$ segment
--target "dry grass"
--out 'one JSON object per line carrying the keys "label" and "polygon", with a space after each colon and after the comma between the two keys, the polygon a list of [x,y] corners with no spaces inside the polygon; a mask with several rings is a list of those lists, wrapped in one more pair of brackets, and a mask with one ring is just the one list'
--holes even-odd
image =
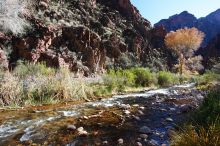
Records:
{"label": "dry grass", "polygon": [[93,90],[89,83],[87,83],[83,79],[75,78],[73,73],[66,69],[57,69],[57,70],[46,67],[44,64],[19,64],[13,72],[9,73],[9,72],[2,74],[0,80],[0,106],[10,106],[16,104],[16,105],[37,104],[52,103],[60,101],[69,100],[89,100],[93,95]]}
{"label": "dry grass", "polygon": [[195,113],[193,113],[192,117],[192,124],[190,124],[183,130],[177,133],[172,139],[172,141],[171,146],[220,146],[220,95],[220,91],[218,87],[216,87],[216,89],[210,92],[208,96],[204,101],[203,103]]}
{"label": "dry grass", "polygon": [[6,105],[16,105],[22,102],[23,95],[22,94],[22,88],[21,83],[20,83],[18,78],[16,77],[15,77],[9,73],[4,73],[6,74],[2,74],[0,80],[0,104],[1,106]]}
{"label": "dry grass", "polygon": [[179,133],[175,135],[171,144],[171,146],[220,146],[220,127],[217,127],[217,124],[212,124],[208,127],[204,127],[200,126],[199,128],[196,128],[192,126],[188,126],[186,129]]}

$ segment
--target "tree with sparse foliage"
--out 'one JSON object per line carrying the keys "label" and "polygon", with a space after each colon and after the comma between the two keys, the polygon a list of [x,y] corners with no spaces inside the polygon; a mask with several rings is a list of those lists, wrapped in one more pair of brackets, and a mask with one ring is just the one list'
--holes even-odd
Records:
{"label": "tree with sparse foliage", "polygon": [[181,75],[183,72],[183,70],[187,68],[186,65],[186,63],[187,59],[191,59],[194,54],[194,53],[200,46],[203,41],[204,37],[204,33],[193,27],[194,28],[188,28],[180,29],[174,32],[174,31],[171,32],[166,35],[165,39],[165,43],[167,47],[171,49],[177,54],[179,63],[177,66],[180,73]]}

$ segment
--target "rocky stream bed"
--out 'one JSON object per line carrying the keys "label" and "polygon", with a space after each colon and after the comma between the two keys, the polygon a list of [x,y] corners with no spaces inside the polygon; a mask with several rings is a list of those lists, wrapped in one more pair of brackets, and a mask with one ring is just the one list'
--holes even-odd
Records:
{"label": "rocky stream bed", "polygon": [[169,139],[175,129],[178,128],[178,124],[186,119],[188,113],[197,107],[204,97],[204,93],[195,89],[193,84],[185,84],[168,88],[146,91],[138,93],[123,95],[119,95],[93,102],[74,104],[58,105],[46,107],[37,107],[30,109],[24,109],[12,111],[0,111],[0,146],[31,145],[60,146],[115,146],[119,145],[130,146],[169,146]]}

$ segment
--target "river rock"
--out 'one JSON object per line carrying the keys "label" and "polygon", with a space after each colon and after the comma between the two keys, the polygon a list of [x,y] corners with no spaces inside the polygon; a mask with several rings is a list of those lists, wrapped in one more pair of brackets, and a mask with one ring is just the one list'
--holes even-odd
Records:
{"label": "river rock", "polygon": [[120,107],[126,110],[131,108],[132,107],[128,104],[121,104]]}
{"label": "river rock", "polygon": [[138,109],[138,113],[141,115],[144,115],[143,111],[139,110]]}
{"label": "river rock", "polygon": [[131,112],[127,110],[126,110],[123,112],[127,115],[129,115]]}
{"label": "river rock", "polygon": [[184,104],[180,106],[180,111],[181,113],[185,113],[189,112],[192,108],[192,107],[193,106]]}
{"label": "river rock", "polygon": [[85,129],[83,127],[79,127],[78,129],[77,127],[77,131],[83,131]]}
{"label": "river rock", "polygon": [[88,120],[89,118],[90,117],[84,116],[83,115],[83,119]]}
{"label": "river rock", "polygon": [[108,143],[108,141],[103,141],[103,143],[102,141],[103,145],[107,145]]}
{"label": "river rock", "polygon": [[136,146],[142,146],[142,143],[138,142],[137,141]]}
{"label": "river rock", "polygon": [[39,2],[39,7],[44,10],[47,9],[48,5],[46,2],[42,1]]}
{"label": "river rock", "polygon": [[177,109],[175,108],[169,108],[170,111],[175,111]]}
{"label": "river rock", "polygon": [[139,134],[140,138],[147,139],[148,137],[148,135],[146,134],[140,134],[140,136]]}
{"label": "river rock", "polygon": [[159,144],[156,140],[152,139],[149,141],[149,145],[152,146],[159,146]]}
{"label": "river rock", "polygon": [[137,116],[134,115],[132,116],[135,120],[140,121],[141,121],[141,118]]}
{"label": "river rock", "polygon": [[166,121],[169,122],[173,122],[173,119],[171,118],[166,118]]}
{"label": "river rock", "polygon": [[142,106],[138,108],[141,110],[144,110],[146,108]]}
{"label": "river rock", "polygon": [[173,137],[174,136],[176,132],[172,129],[168,129],[167,133],[168,137]]}
{"label": "river rock", "polygon": [[175,128],[171,126],[167,126],[165,127],[168,131],[170,129],[175,130]]}
{"label": "river rock", "polygon": [[68,125],[67,128],[69,130],[74,130],[72,131],[76,130],[76,126],[74,125]]}
{"label": "river rock", "polygon": [[131,106],[135,107],[139,107],[139,105],[137,104],[135,104]]}
{"label": "river rock", "polygon": [[87,133],[89,132],[85,131],[83,127],[79,127],[77,130],[79,135],[81,136],[85,136],[89,134]]}
{"label": "river rock", "polygon": [[197,93],[196,98],[200,100],[204,99],[204,96],[202,94],[198,94]]}
{"label": "river rock", "polygon": [[161,110],[160,108],[160,111],[165,112],[167,112],[167,110],[162,108]]}
{"label": "river rock", "polygon": [[146,126],[144,126],[140,128],[139,131],[139,132],[144,134],[148,134],[152,133],[150,128]]}
{"label": "river rock", "polygon": [[121,137],[119,140],[118,138],[118,144],[121,145],[125,142],[124,141]]}

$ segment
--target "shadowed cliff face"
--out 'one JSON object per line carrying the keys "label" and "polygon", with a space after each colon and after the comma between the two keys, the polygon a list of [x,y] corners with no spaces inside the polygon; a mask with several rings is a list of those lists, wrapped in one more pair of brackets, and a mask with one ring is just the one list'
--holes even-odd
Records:
{"label": "shadowed cliff face", "polygon": [[199,49],[198,54],[201,54],[203,57],[203,62],[206,68],[208,69],[212,69],[213,65],[216,65],[220,60],[219,61],[220,53],[220,34],[219,34],[208,43],[207,46]]}
{"label": "shadowed cliff face", "polygon": [[9,52],[9,64],[12,65],[19,59],[35,62],[44,61],[48,66],[59,67],[64,66],[73,71],[79,71],[86,75],[97,72],[101,72],[105,70],[106,66],[110,64],[117,64],[119,61],[121,56],[125,54],[131,54],[137,60],[137,64],[143,64],[147,66],[153,63],[156,59],[160,61],[163,57],[160,52],[160,50],[153,50],[152,37],[151,25],[148,20],[144,19],[136,8],[131,4],[130,0],[78,0],[58,0],[41,0],[31,7],[34,11],[33,13],[24,13],[23,17],[31,23],[32,27],[25,35],[18,36],[2,34],[2,39],[8,38],[7,43],[2,41],[2,50]]}
{"label": "shadowed cliff face", "polygon": [[189,13],[186,11],[183,12],[172,16],[167,19],[163,19],[154,25],[157,26],[163,25],[168,32],[170,31],[174,31],[181,28],[188,27],[193,27],[197,21],[197,18],[193,15]]}

